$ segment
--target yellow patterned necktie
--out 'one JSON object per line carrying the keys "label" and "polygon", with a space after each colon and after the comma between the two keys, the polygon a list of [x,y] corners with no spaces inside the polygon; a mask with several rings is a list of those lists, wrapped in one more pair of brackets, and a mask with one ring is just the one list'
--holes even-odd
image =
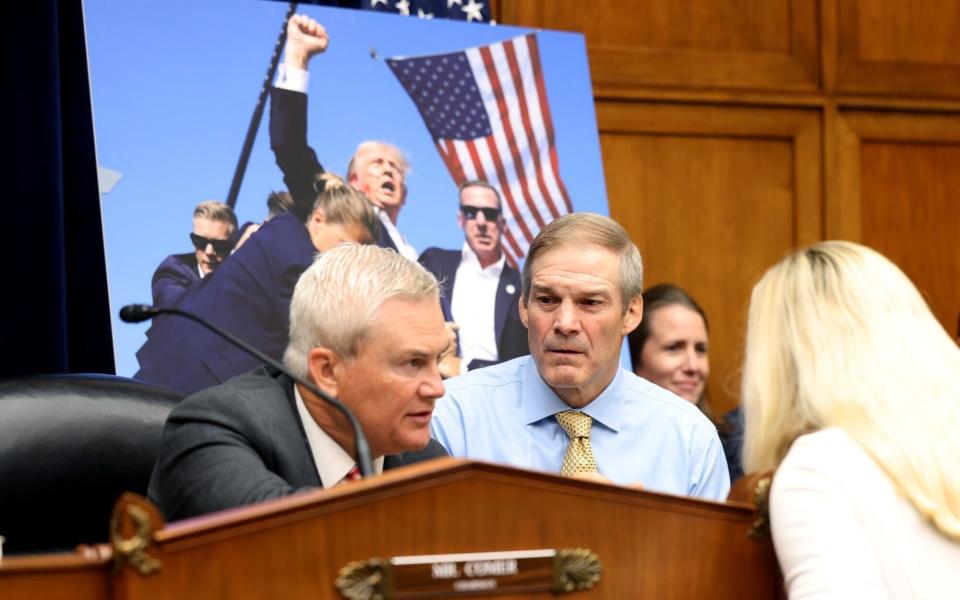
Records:
{"label": "yellow patterned necktie", "polygon": [[561,475],[568,477],[580,473],[597,472],[597,464],[590,443],[590,435],[592,419],[589,415],[578,411],[564,411],[554,415],[555,419],[570,438],[564,457],[561,469]]}

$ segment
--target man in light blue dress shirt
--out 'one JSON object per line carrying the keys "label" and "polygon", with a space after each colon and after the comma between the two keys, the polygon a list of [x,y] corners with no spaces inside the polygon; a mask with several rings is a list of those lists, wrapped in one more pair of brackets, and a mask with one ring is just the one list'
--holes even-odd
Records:
{"label": "man in light blue dress shirt", "polygon": [[647,490],[724,501],[730,484],[723,450],[714,425],[692,404],[620,367],[619,355],[623,337],[639,324],[642,314],[642,265],[639,252],[621,225],[601,215],[577,213],[559,218],[543,228],[530,247],[522,275],[520,318],[527,327],[531,355],[480,370],[446,381],[446,395],[438,401],[431,425],[433,436],[454,456],[508,464],[513,466],[559,473],[570,438],[553,415],[570,410],[584,413],[592,419],[589,441],[599,471],[581,476],[626,485],[638,485]]}

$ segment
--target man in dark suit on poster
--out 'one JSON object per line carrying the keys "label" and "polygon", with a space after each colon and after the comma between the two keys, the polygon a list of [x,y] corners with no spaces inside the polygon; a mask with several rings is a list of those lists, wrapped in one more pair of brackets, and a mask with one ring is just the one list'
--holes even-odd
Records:
{"label": "man in dark suit on poster", "polygon": [[518,301],[521,284],[519,272],[506,263],[501,247],[501,236],[505,223],[502,213],[499,193],[494,187],[484,181],[468,181],[460,186],[458,222],[465,235],[465,242],[461,250],[427,249],[418,259],[441,283],[444,314],[447,321],[455,323],[459,333],[460,364],[454,363],[447,374],[451,376],[467,370],[494,364],[529,354],[526,329],[519,318]]}
{"label": "man in dark suit on poster", "polygon": [[[367,243],[378,238],[379,222],[368,200],[359,192],[332,174],[325,173],[318,182],[319,195],[291,205],[290,211],[270,219],[211,275],[192,285],[177,304],[178,308],[194,313],[235,334],[272,358],[279,359],[288,343],[288,320],[290,299],[299,276],[313,261],[316,253],[325,251],[344,241]],[[178,316],[165,315],[157,318],[147,334],[147,340],[137,353],[140,368],[134,377],[191,394],[259,366],[258,361],[192,321]]]}
{"label": "man in dark suit on poster", "polygon": [[237,229],[237,220],[233,210],[225,203],[209,199],[197,205],[193,214],[193,228],[190,236],[195,252],[171,255],[164,259],[153,274],[151,285],[154,305],[160,307],[174,307],[191,285],[199,281],[217,268],[230,253],[233,247],[234,235]]}
{"label": "man in dark suit on poster", "polygon": [[[366,432],[376,472],[447,454],[430,436],[429,426],[436,399],[444,393],[438,365],[449,344],[435,278],[418,264],[384,248],[346,244],[325,252],[298,280],[290,305],[290,340],[282,361],[293,374],[309,381],[350,408]],[[259,502],[319,487],[327,488],[357,477],[355,442],[346,417],[308,389],[275,370],[265,366],[189,397],[173,409],[165,426],[160,455],[147,493],[171,521]]]}

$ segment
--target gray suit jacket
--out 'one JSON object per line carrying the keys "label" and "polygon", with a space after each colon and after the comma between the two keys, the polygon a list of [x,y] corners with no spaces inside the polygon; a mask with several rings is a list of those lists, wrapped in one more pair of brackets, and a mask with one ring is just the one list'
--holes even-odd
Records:
{"label": "gray suit jacket", "polygon": [[[188,397],[171,412],[164,428],[161,451],[149,485],[148,498],[160,507],[169,522],[221,510],[255,503],[321,487],[317,471],[296,407],[292,380],[267,367],[263,367]],[[447,455],[446,451],[433,439],[425,450],[385,457],[384,470]]]}

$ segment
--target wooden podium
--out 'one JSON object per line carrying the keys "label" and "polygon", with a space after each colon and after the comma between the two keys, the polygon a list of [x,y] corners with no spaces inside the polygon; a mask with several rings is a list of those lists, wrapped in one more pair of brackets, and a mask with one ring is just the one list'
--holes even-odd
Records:
{"label": "wooden podium", "polygon": [[[0,561],[0,598],[89,598],[93,599],[292,598],[338,599],[345,597],[338,585],[359,598],[437,598],[462,596],[508,598],[638,598],[780,598],[780,581],[770,539],[747,537],[755,512],[747,504],[706,502],[463,460],[445,459],[387,472],[381,477],[165,525],[149,503],[123,498],[114,513],[114,543],[79,549],[76,554],[8,557]],[[566,594],[556,591],[565,585],[578,590]],[[559,564],[572,571],[558,575]]]}

